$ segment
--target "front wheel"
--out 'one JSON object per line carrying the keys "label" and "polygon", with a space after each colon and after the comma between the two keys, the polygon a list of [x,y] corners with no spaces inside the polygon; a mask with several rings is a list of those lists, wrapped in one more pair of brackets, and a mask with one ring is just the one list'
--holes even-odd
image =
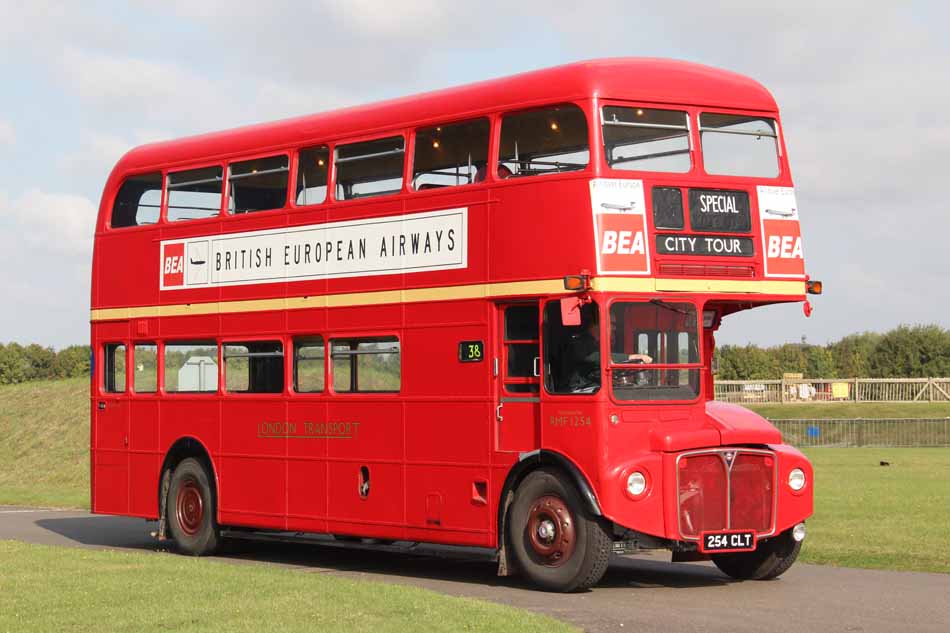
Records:
{"label": "front wheel", "polygon": [[197,459],[188,458],[180,462],[173,472],[166,507],[170,531],[179,548],[186,553],[198,556],[212,554],[218,547],[220,540],[220,531],[215,518],[216,513],[214,496],[206,469]]}
{"label": "front wheel", "polygon": [[791,529],[770,539],[760,542],[755,551],[737,553],[713,555],[712,559],[714,563],[723,573],[737,580],[768,580],[776,578],[787,571],[798,557],[802,542],[794,540]]}
{"label": "front wheel", "polygon": [[579,494],[557,471],[542,469],[530,473],[518,487],[507,521],[508,540],[518,567],[534,583],[547,590],[565,592],[584,590],[596,584],[606,571],[612,544],[610,537],[597,520],[586,515]]}

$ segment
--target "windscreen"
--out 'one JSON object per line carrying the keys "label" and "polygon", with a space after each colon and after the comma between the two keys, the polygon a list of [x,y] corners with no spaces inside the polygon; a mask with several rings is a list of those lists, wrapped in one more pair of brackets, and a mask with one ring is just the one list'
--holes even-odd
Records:
{"label": "windscreen", "polygon": [[627,401],[660,400],[692,400],[699,396],[700,374],[699,333],[696,307],[691,303],[654,300],[650,301],[615,301],[610,308],[610,332],[611,380],[615,399]]}
{"label": "windscreen", "polygon": [[603,109],[603,131],[605,160],[612,169],[685,173],[691,169],[688,117],[686,112],[631,107],[607,106]]}
{"label": "windscreen", "polygon": [[769,118],[743,115],[703,113],[700,117],[701,142],[705,169],[707,174],[756,177],[775,177],[779,175],[778,149],[775,120]]}

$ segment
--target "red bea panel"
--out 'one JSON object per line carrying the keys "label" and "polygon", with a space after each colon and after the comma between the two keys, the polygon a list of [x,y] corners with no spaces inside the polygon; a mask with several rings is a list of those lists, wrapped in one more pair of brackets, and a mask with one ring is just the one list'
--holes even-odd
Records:
{"label": "red bea panel", "polygon": [[184,251],[185,245],[181,243],[175,244],[164,244],[162,250],[162,287],[175,287],[184,285]]}
{"label": "red bea panel", "polygon": [[805,271],[799,223],[780,220],[763,220],[763,237],[766,254],[766,268],[768,276],[804,276]]}
{"label": "red bea panel", "polygon": [[596,214],[595,218],[598,241],[598,259],[600,273],[611,273],[644,274],[649,273],[649,258],[647,250],[646,234],[643,215],[630,214]]}

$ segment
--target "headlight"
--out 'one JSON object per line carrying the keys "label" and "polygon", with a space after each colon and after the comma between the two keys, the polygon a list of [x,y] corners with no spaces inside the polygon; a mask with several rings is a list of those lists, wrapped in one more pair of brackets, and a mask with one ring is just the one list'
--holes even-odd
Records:
{"label": "headlight", "polygon": [[789,487],[794,491],[799,491],[803,489],[806,483],[806,478],[803,470],[796,468],[789,473],[788,482]]}
{"label": "headlight", "polygon": [[626,484],[628,493],[635,497],[644,493],[647,486],[646,478],[643,473],[637,471],[628,476]]}

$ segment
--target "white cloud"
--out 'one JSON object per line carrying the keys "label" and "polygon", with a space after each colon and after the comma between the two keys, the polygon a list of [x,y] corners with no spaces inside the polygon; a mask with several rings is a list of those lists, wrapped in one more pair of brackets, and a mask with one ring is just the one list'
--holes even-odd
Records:
{"label": "white cloud", "polygon": [[81,196],[31,189],[14,198],[0,190],[0,293],[9,309],[0,311],[0,340],[17,340],[21,342],[37,342],[58,347],[88,341],[88,316],[92,238],[95,220],[95,207],[91,201]]}
{"label": "white cloud", "polygon": [[61,167],[77,176],[90,178],[100,183],[104,183],[109,173],[119,158],[135,144],[119,136],[108,133],[90,130],[85,130],[79,133],[79,145],[63,155],[59,160]]}
{"label": "white cloud", "polygon": [[0,120],[0,148],[7,146],[13,146],[16,142],[16,134],[13,126],[9,121]]}
{"label": "white cloud", "polygon": [[31,250],[56,257],[65,256],[91,256],[97,207],[89,199],[78,195],[46,192],[36,189],[30,189],[14,199],[6,198],[4,215],[15,223],[14,229],[20,242],[30,245]]}
{"label": "white cloud", "polygon": [[[64,80],[82,101],[95,106],[99,125],[130,129],[155,128],[171,131],[174,136],[198,133],[268,120],[293,116],[345,105],[352,100],[342,93],[322,88],[316,83],[285,83],[266,78],[249,77],[240,71],[210,77],[177,63],[125,56],[121,57],[68,48],[59,59],[59,70]],[[114,134],[93,132],[100,145],[117,146],[122,142]]]}

